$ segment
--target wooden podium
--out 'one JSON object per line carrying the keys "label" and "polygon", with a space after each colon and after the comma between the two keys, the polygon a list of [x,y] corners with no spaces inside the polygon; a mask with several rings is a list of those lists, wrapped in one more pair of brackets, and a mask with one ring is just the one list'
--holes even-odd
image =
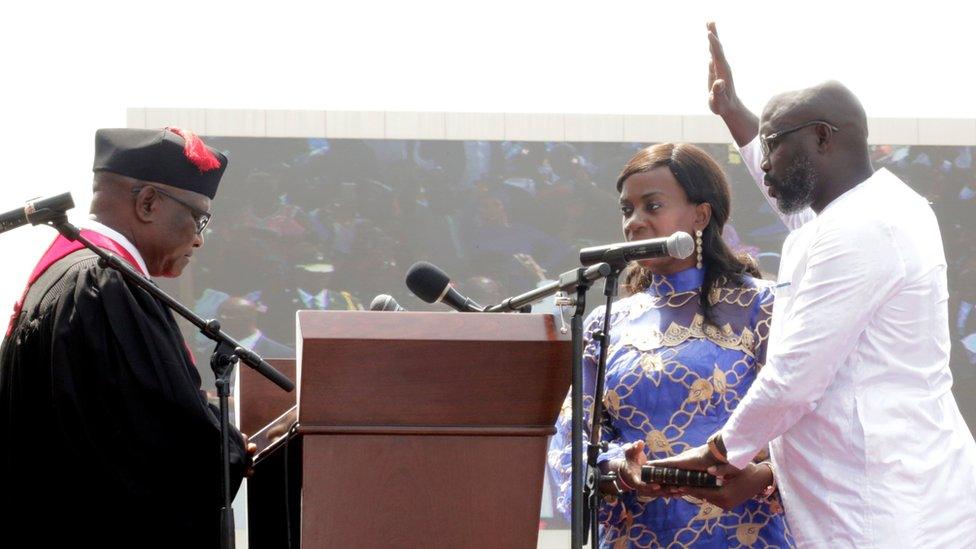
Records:
{"label": "wooden podium", "polygon": [[[558,333],[552,315],[329,311],[298,312],[298,405],[255,436],[261,447],[254,476],[249,482],[250,547],[356,548],[393,547],[519,547],[536,548],[547,439],[569,387],[571,348],[568,334]],[[242,378],[242,408],[247,409],[251,391]]]}

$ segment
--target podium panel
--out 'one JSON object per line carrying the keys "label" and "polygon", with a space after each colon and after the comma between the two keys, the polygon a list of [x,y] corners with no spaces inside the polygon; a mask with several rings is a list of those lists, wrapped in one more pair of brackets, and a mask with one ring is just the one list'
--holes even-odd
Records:
{"label": "podium panel", "polygon": [[329,488],[302,494],[303,514],[319,518],[301,522],[302,540],[326,540],[322,547],[390,547],[407,548],[430,547],[536,547],[544,464],[538,459],[545,454],[545,437],[508,436],[396,435],[389,434],[357,435],[334,434],[307,437],[304,446],[305,484]]}
{"label": "podium panel", "polygon": [[569,334],[558,333],[552,315],[331,311],[300,311],[298,315],[298,409],[257,436],[263,446],[250,487],[252,545],[265,547],[536,547],[547,438],[571,381]]}

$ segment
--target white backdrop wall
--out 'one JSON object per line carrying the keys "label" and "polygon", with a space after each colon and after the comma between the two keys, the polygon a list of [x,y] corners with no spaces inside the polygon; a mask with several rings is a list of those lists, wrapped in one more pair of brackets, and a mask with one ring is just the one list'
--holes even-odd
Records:
{"label": "white backdrop wall", "polygon": [[[674,130],[685,115],[706,116],[704,75],[708,57],[703,23],[715,19],[736,73],[739,94],[756,110],[771,94],[835,77],[853,88],[876,120],[876,130],[894,132],[891,142],[971,142],[976,134],[971,28],[976,4],[951,0],[864,2],[826,0],[813,4],[760,0],[750,3],[625,1],[604,3],[564,0],[470,2],[363,0],[356,2],[264,2],[175,0],[161,4],[108,0],[81,2],[55,1],[11,3],[0,10],[3,127],[0,138],[4,172],[0,187],[0,209],[12,208],[29,198],[71,190],[78,205],[72,217],[83,217],[89,202],[94,129],[147,124],[151,112],[127,107],[169,107],[194,114],[195,125],[158,116],[153,122],[183,124],[206,134],[223,125],[255,132],[290,132],[380,136],[417,137],[442,130],[446,139],[493,138],[524,130],[539,138],[581,139],[611,131],[631,140],[649,121]],[[0,236],[6,266],[0,273],[0,305],[12,303],[53,231],[23,228]],[[581,119],[574,115],[473,115],[461,113],[560,113],[621,114]],[[704,133],[716,139],[716,119],[703,117]],[[690,140],[701,140],[692,124],[680,126]]]}

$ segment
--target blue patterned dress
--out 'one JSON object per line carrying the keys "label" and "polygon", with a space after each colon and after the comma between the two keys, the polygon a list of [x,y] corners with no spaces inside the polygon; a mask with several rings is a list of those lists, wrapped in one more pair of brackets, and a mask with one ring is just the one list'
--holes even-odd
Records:
{"label": "blue patterned dress", "polygon": [[[625,444],[642,439],[649,459],[668,457],[701,444],[722,427],[750,386],[764,360],[773,300],[771,287],[748,277],[743,287],[725,287],[709,294],[717,327],[705,323],[698,302],[705,271],[693,268],[668,276],[653,275],[649,289],[616,302],[612,310],[606,386],[604,440],[610,445],[599,461],[622,458]],[[604,498],[601,510],[601,547],[681,548],[793,547],[780,506],[751,499],[729,512],[691,496],[654,498],[643,502],[632,492],[618,498]],[[568,514],[570,506],[571,412],[567,397],[549,450],[548,463],[559,487],[558,507]],[[591,334],[602,326],[604,307],[600,307],[585,320],[586,344],[584,355],[584,418],[588,426],[600,347]]]}

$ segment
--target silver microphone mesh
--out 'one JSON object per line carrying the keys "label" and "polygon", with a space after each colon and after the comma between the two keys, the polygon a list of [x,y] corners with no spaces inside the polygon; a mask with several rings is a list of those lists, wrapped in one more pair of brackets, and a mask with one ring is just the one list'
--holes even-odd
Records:
{"label": "silver microphone mesh", "polygon": [[690,256],[694,251],[695,246],[693,238],[687,233],[678,231],[668,238],[666,243],[668,254],[672,257],[680,259],[684,259]]}

